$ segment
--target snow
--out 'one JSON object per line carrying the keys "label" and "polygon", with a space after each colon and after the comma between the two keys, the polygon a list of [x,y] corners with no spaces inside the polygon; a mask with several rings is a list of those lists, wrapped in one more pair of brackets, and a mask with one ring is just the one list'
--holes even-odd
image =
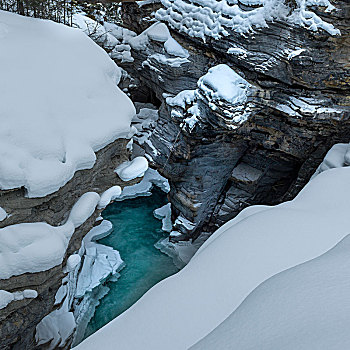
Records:
{"label": "snow", "polygon": [[113,186],[107,190],[102,194],[98,204],[98,209],[105,208],[108,204],[109,206],[110,202],[114,200],[121,195],[122,191],[120,186]]}
{"label": "snow", "polygon": [[0,208],[0,221],[2,221],[6,219],[7,218],[7,214],[5,210],[1,207]]}
{"label": "snow", "polygon": [[95,164],[96,152],[118,138],[127,137],[130,130],[130,123],[135,111],[132,101],[117,87],[121,74],[120,70],[104,50],[99,47],[80,30],[49,21],[29,18],[1,11],[0,60],[0,114],[1,118],[0,141],[0,189],[4,190],[25,187],[29,197],[42,197],[54,192],[67,183],[78,170],[91,168]]}
{"label": "snow", "polygon": [[234,105],[243,103],[247,100],[247,95],[251,86],[248,82],[239,75],[228,66],[224,64],[220,64],[209,69],[208,73],[206,74],[198,80],[198,86],[205,94],[209,100],[224,100]]}
{"label": "snow", "polygon": [[[183,126],[188,126],[190,133],[194,129],[195,125],[199,122],[201,113],[199,105],[202,100],[214,111],[219,107],[224,108],[224,112],[227,126],[233,129],[237,128],[248,119],[251,114],[250,103],[247,98],[252,94],[255,88],[226,64],[220,64],[210,68],[206,74],[199,78],[196,90],[183,90],[174,97],[166,96],[166,101],[169,106],[176,107],[171,110],[171,116],[174,118],[183,119]],[[230,108],[225,108],[225,104],[229,104]]]}
{"label": "snow", "polygon": [[76,228],[83,224],[95,211],[96,207],[100,200],[100,196],[95,192],[88,192],[83,194],[77,202],[73,207],[68,218],[68,222],[71,222],[74,226]]}
{"label": "snow", "polygon": [[[112,223],[106,220],[102,220],[99,225],[92,228],[84,238],[83,242],[78,254],[74,254],[69,257],[64,272],[69,272],[67,276],[62,280],[62,285],[58,290],[55,297],[55,304],[60,306],[44,318],[39,324],[36,329],[36,340],[38,345],[48,343],[48,349],[55,349],[59,343],[62,347],[76,329],[75,338],[81,340],[84,334],[86,326],[92,316],[96,306],[101,298],[106,294],[109,289],[101,284],[112,277],[116,279],[119,275],[118,272],[124,265],[119,253],[111,248],[95,242],[95,241],[104,237],[112,231]],[[74,309],[74,315],[70,310]]]}
{"label": "snow", "polygon": [[322,172],[308,184],[293,201],[272,207],[260,206],[250,207],[218,230],[214,235],[209,238],[183,270],[156,285],[128,310],[82,343],[76,348],[87,350],[96,348],[96,343],[100,348],[111,349],[115,343],[124,350],[143,348],[146,343],[148,348],[176,350],[189,348],[215,328],[230,315],[257,286],[276,274],[315,258],[328,251],[347,235],[350,219],[348,214],[350,190],[348,183],[350,168],[339,168]]}
{"label": "snow", "polygon": [[73,254],[67,259],[67,263],[65,272],[70,272],[74,270],[80,263],[81,262],[81,258],[79,254]]}
{"label": "snow", "polygon": [[301,350],[340,350],[350,348],[350,338],[348,328],[350,320],[350,305],[349,301],[350,287],[350,258],[349,254],[350,244],[350,236],[348,235],[334,248],[317,258],[276,275],[258,286],[232,314],[210,334],[190,349],[205,350],[217,349],[224,350],[235,349],[246,350],[251,349],[268,350],[275,349],[292,350],[296,349]]}
{"label": "snow", "polygon": [[128,161],[123,163],[116,168],[115,171],[118,175],[123,181],[129,181],[139,177],[142,177],[148,168],[148,162],[146,158],[144,157],[140,156],[135,158],[131,161]]}
{"label": "snow", "polygon": [[6,279],[12,276],[16,276],[28,272],[37,272],[47,270],[62,263],[69,241],[76,228],[85,222],[94,212],[96,207],[100,200],[100,196],[94,192],[87,192],[80,197],[71,210],[67,222],[60,226],[52,226],[44,222],[32,223],[24,223],[7,226],[0,229],[0,239],[1,243],[0,252],[0,279]]}
{"label": "snow", "polygon": [[292,60],[294,58],[298,56],[302,53],[306,51],[306,49],[303,49],[299,48],[289,53],[287,58],[289,59],[287,60]]}
{"label": "snow", "polygon": [[0,290],[0,310],[8,306],[11,302],[26,299],[35,299],[38,295],[38,294],[35,290],[27,289],[26,290],[15,292],[12,293],[4,290]]}
{"label": "snow", "polygon": [[[331,35],[339,35],[341,32],[330,23],[324,21],[316,13],[308,8],[314,5],[327,7],[326,12],[330,12],[336,9],[328,0],[296,0],[296,8],[293,12],[281,0],[252,0],[248,1],[236,0],[224,0],[220,1],[212,0],[161,0],[162,8],[157,11],[155,15],[156,19],[160,21],[166,22],[173,28],[190,36],[200,38],[205,42],[207,37],[211,37],[215,39],[219,39],[223,36],[229,36],[231,31],[245,35],[267,27],[269,22],[277,20],[285,20],[291,24],[305,27],[309,30],[313,31],[324,30]],[[238,3],[242,3],[252,7],[249,9],[241,9]]]}
{"label": "snow", "polygon": [[350,165],[350,144],[336,144],[328,151],[324,159],[320,165],[316,170],[315,175],[314,173],[313,178],[317,176],[319,174],[329,169],[335,168],[339,168]]}

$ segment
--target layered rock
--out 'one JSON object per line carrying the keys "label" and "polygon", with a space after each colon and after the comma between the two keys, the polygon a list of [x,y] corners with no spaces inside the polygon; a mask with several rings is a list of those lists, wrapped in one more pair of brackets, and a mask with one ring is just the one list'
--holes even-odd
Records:
{"label": "layered rock", "polygon": [[[91,191],[101,193],[112,186],[124,183],[114,171],[117,166],[128,159],[129,155],[126,146],[128,139],[119,139],[97,152],[97,159],[95,165],[92,169],[78,171],[73,178],[57,192],[42,198],[25,198],[23,189],[0,192],[0,206],[5,209],[8,215],[6,219],[0,222],[1,227],[26,222],[46,222],[54,226],[59,226],[67,220],[67,214],[79,198],[85,193]],[[37,291],[38,295],[36,299],[26,299],[11,302],[6,308],[0,309],[0,323],[1,349],[29,349],[35,347],[34,338],[35,328],[42,318],[52,311],[55,299],[55,295],[65,275],[63,269],[69,256],[79,249],[83,237],[93,226],[102,209],[96,209],[86,222],[77,228],[71,238],[62,264],[49,270],[33,273],[27,273],[0,280],[0,289],[12,292],[25,289],[31,289]]]}
{"label": "layered rock", "polygon": [[[171,190],[169,195],[173,210],[173,219],[180,217],[175,228],[184,234],[179,239],[193,238],[204,230],[212,231],[251,204],[274,204],[294,197],[308,180],[330,147],[337,142],[348,142],[350,109],[348,92],[349,86],[349,3],[340,1],[288,2],[283,3],[283,15],[265,13],[265,22],[258,25],[249,17],[264,6],[258,0],[254,6],[245,1],[234,3],[227,12],[229,17],[234,8],[252,25],[240,27],[231,17],[224,21],[224,13],[218,20],[225,24],[215,32],[211,26],[210,2],[203,5],[201,1],[190,1],[187,7],[180,1],[162,1],[162,7],[154,16],[170,27],[172,36],[189,54],[182,62],[164,48],[164,40],[150,37],[145,46],[139,47],[131,44],[132,63],[120,63],[138,82],[144,91],[151,90],[162,103],[157,124],[150,140],[153,147],[145,147],[155,166],[170,182]],[[207,76],[209,68],[221,64],[228,66],[251,86],[244,100],[238,102],[215,96],[220,84],[203,84],[203,76]],[[129,18],[138,16],[128,4],[123,4],[125,26],[135,29]],[[191,28],[203,28],[195,33]],[[130,88],[131,96],[138,97]]]}

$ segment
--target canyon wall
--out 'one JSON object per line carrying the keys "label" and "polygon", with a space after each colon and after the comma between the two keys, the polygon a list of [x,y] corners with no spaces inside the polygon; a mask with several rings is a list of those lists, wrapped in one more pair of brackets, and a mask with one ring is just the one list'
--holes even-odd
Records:
{"label": "canyon wall", "polygon": [[[152,38],[141,48],[131,44],[132,62],[115,61],[126,70],[136,83],[129,91],[134,100],[150,99],[154,94],[160,107],[157,125],[150,139],[152,147],[145,143],[145,150],[160,173],[170,181],[170,198],[176,230],[181,232],[173,240],[195,238],[203,231],[211,232],[235,216],[245,207],[252,204],[275,204],[294,197],[309,179],[329,148],[335,143],[349,141],[349,107],[350,61],[349,20],[350,6],[347,1],[337,0],[325,7],[326,1],[294,12],[301,2],[285,1],[286,19],[276,18],[262,26],[249,28],[220,26],[224,14],[215,14],[215,3],[210,11],[204,8],[200,1],[189,1],[186,8],[184,1],[157,1],[147,5],[123,4],[124,26],[139,33],[146,27],[145,18],[150,25],[159,19],[167,24],[173,37],[188,54],[180,58],[164,49],[162,40]],[[239,101],[228,98],[215,96],[230,75],[235,79],[243,78],[245,99]],[[249,14],[262,8],[260,4],[251,5],[246,1],[238,1],[239,15],[246,16],[249,25]],[[215,87],[208,70],[223,64],[233,70],[224,69]],[[289,16],[300,16],[301,20],[291,21]]]}

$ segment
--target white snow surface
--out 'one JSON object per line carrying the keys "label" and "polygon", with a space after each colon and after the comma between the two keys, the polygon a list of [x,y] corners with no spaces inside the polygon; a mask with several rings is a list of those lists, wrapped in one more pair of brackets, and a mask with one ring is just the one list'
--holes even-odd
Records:
{"label": "white snow surface", "polygon": [[269,278],[281,272],[315,258],[332,248],[349,233],[350,218],[348,214],[350,191],[348,184],[350,173],[350,168],[339,168],[325,171],[313,179],[299,194],[294,200],[274,207],[258,206],[249,207],[240,213],[237,217],[226,224],[207,240],[184,269],[156,285],[128,310],[80,344],[77,349],[89,350],[98,348],[113,349],[115,343],[124,350],[133,350],[143,348],[177,350],[187,349],[209,333],[230,315],[255,288]]}
{"label": "white snow surface", "polygon": [[11,302],[26,299],[32,299],[37,298],[38,294],[35,290],[27,289],[26,290],[15,292],[12,293],[4,290],[0,290],[0,310],[8,306]]}
{"label": "white snow surface", "polygon": [[100,200],[98,204],[98,208],[105,208],[108,204],[109,206],[110,202],[114,200],[120,196],[122,192],[122,190],[120,186],[116,185],[117,186],[114,186],[105,191],[101,196]]}
{"label": "white snow surface", "polygon": [[118,166],[115,170],[115,171],[118,175],[123,181],[129,181],[135,179],[139,177],[143,177],[145,173],[148,168],[148,161],[145,157],[139,156],[130,161],[125,162]]}
{"label": "white snow surface", "polygon": [[155,170],[151,168],[148,168],[144,176],[140,182],[134,185],[130,186],[124,186],[122,193],[116,200],[121,201],[121,200],[135,198],[141,196],[148,196],[152,195],[151,190],[154,185],[158,187],[163,191],[167,193],[170,191],[170,187],[168,181],[163,177]]}
{"label": "white snow surface", "polygon": [[0,208],[0,221],[2,221],[6,219],[7,218],[7,214],[5,210],[1,207]]}
{"label": "white snow surface", "polygon": [[65,224],[60,226],[52,226],[44,222],[32,223],[24,223],[7,226],[0,229],[0,267],[0,279],[6,279],[12,276],[16,276],[28,272],[37,272],[47,270],[62,263],[69,241],[76,228],[86,221],[93,213],[101,197],[96,192],[87,192],[75,203]]}
{"label": "white snow surface", "polygon": [[241,104],[245,102],[251,86],[247,81],[235,72],[235,71],[225,64],[220,64],[209,69],[207,74],[206,74],[199,79],[197,85],[208,98],[210,100],[224,100],[234,105]]}
{"label": "white snow surface", "polygon": [[24,17],[0,10],[0,77],[0,189],[5,190],[25,186],[28,197],[42,197],[54,192],[67,183],[78,170],[92,168],[96,159],[95,152],[118,138],[127,137],[135,110],[131,101],[117,86],[122,72],[109,57],[107,53],[86,36],[82,31],[49,21]]}
{"label": "white snow surface", "polygon": [[[339,35],[340,31],[331,24],[321,19],[310,7],[315,5],[326,7],[326,12],[330,12],[336,9],[329,0],[296,0],[297,7],[291,12],[282,0],[223,0],[219,1],[213,0],[161,0],[163,7],[156,12],[156,19],[167,23],[173,28],[190,36],[200,38],[205,42],[207,37],[211,37],[215,39],[219,39],[223,36],[227,36],[233,31],[245,35],[266,27],[275,20],[285,20],[290,23],[295,25],[302,26],[312,31],[324,30],[331,35]],[[251,7],[243,9],[240,7],[240,3]]]}
{"label": "white snow surface", "polygon": [[246,350],[250,349],[269,350],[330,350],[341,350],[350,348],[350,338],[348,326],[350,322],[350,305],[349,301],[350,289],[350,236],[348,235],[334,248],[317,258],[276,275],[259,285],[230,316],[210,334],[194,346],[190,350],[210,350],[215,349],[226,350],[233,349]]}

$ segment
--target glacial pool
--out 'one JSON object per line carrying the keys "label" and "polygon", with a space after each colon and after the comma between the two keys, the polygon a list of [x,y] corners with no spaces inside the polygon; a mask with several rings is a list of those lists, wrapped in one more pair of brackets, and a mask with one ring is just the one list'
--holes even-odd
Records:
{"label": "glacial pool", "polygon": [[120,272],[121,276],[116,282],[107,282],[110,291],[100,302],[96,309],[93,317],[86,328],[84,339],[118,316],[130,307],[155,284],[179,271],[172,259],[154,247],[155,242],[168,235],[161,229],[162,223],[152,215],[154,210],[161,207],[167,203],[166,194],[157,188],[153,188],[151,196],[135,198],[113,203],[106,208],[102,214],[103,218],[112,222],[114,228],[112,233],[98,242],[118,250],[126,265]]}

